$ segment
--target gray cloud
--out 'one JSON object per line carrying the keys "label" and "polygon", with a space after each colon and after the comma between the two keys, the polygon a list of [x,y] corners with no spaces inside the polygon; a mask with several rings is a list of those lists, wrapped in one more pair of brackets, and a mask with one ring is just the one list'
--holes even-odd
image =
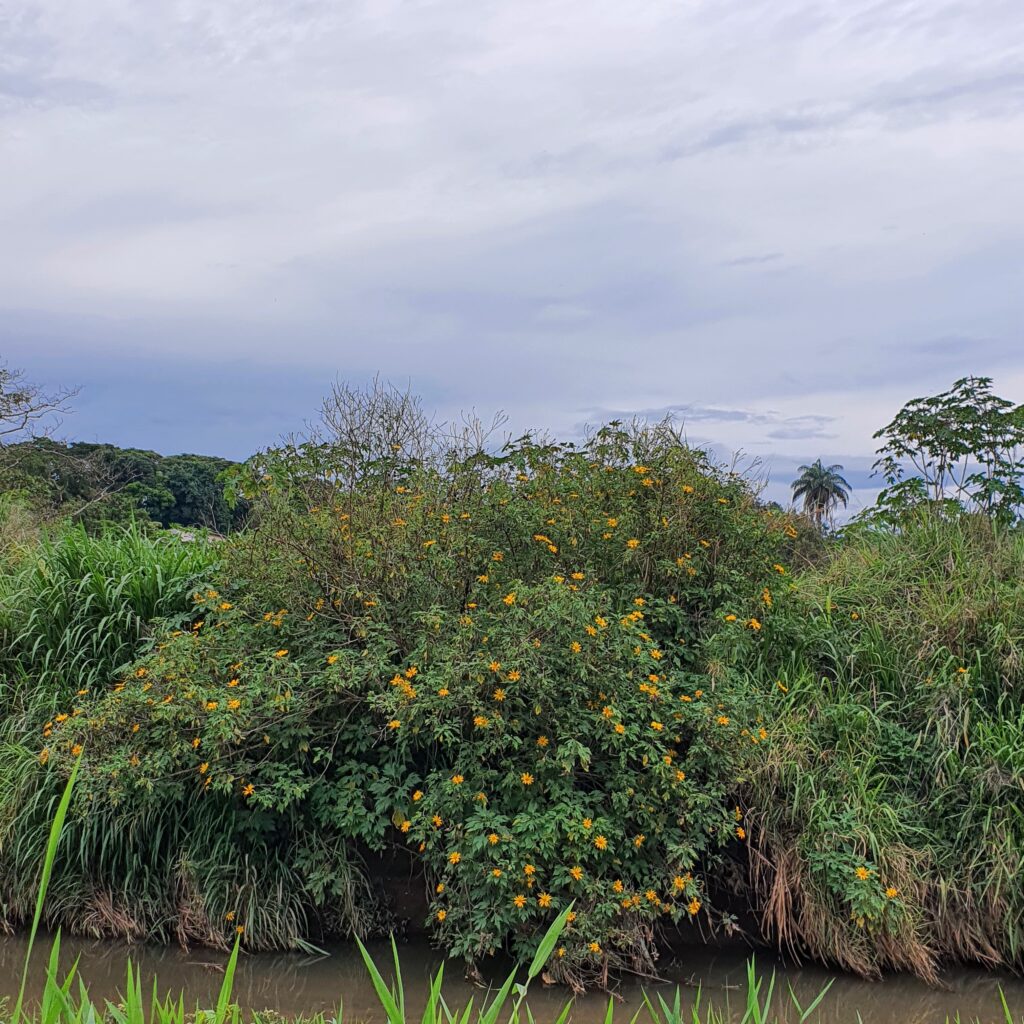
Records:
{"label": "gray cloud", "polygon": [[277,4],[68,0],[59,6],[12,0],[0,25],[4,187],[0,192],[0,353],[46,381],[87,384],[71,427],[87,436],[145,437],[149,446],[245,452],[300,424],[332,377],[409,379],[444,416],[464,407],[507,408],[514,424],[568,432],[616,410],[677,414],[714,445],[798,463],[828,449],[869,457],[872,433],[907,398],[943,388],[963,373],[986,373],[1024,399],[1024,207],[1024,24],[1017,0],[862,0],[809,6],[802,1],[626,5],[575,0],[400,5],[391,0],[306,0]]}

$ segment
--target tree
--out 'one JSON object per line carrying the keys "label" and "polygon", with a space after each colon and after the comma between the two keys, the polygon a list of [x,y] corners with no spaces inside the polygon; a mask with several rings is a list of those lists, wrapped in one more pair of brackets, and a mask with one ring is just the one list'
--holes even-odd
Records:
{"label": "tree", "polygon": [[884,477],[887,487],[879,496],[876,517],[897,516],[911,508],[926,507],[953,515],[965,509],[1010,522],[1016,520],[1024,503],[1024,407],[993,394],[991,377],[964,377],[943,393],[909,401],[889,424],[873,436],[883,440],[874,469]]}
{"label": "tree", "polygon": [[51,392],[46,391],[43,387],[27,380],[23,372],[0,363],[0,447],[6,446],[11,440],[20,440],[35,434],[37,426],[67,410],[67,402],[77,394],[77,389],[61,389]]}
{"label": "tree", "polygon": [[799,466],[800,475],[792,484],[793,500],[803,499],[803,511],[810,515],[819,528],[826,519],[831,522],[835,509],[839,504],[846,508],[850,496],[851,486],[841,474],[843,466],[839,464],[824,466],[820,458],[811,464]]}

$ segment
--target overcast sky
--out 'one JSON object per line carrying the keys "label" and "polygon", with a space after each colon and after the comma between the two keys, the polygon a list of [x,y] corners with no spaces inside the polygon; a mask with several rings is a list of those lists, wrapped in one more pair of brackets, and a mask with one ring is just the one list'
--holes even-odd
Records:
{"label": "overcast sky", "polygon": [[1019,0],[707,0],[534,0],[417,2],[198,0],[4,0],[0,11],[0,357],[45,383],[83,385],[63,433],[88,440],[242,457],[302,424],[336,375],[358,382],[376,373],[413,386],[439,414],[507,409],[512,427],[543,426],[567,435],[605,417],[676,410],[692,438],[767,459],[781,496],[796,464],[819,456],[847,465],[861,501],[870,499],[871,436],[908,398],[942,389],[967,372],[993,375],[999,393],[1024,402],[1024,11]]}

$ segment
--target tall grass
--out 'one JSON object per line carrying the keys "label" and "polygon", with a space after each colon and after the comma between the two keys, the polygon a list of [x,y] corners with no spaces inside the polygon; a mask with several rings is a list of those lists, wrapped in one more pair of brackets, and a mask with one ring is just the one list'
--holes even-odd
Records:
{"label": "tall grass", "polygon": [[1024,706],[1024,535],[999,529],[985,520],[929,518],[908,525],[899,533],[853,532],[825,563],[796,577],[793,594],[779,603],[757,650],[742,651],[736,664],[753,685],[773,694],[771,744],[746,793],[754,841],[750,865],[753,896],[767,931],[778,943],[865,975],[896,967],[933,979],[942,962],[1024,965]]}
{"label": "tall grass", "polygon": [[[0,578],[0,900],[8,920],[26,919],[31,909],[25,894],[32,890],[32,876],[43,853],[47,828],[61,795],[54,780],[39,760],[44,727],[57,711],[72,704],[79,692],[104,686],[139,654],[154,620],[172,621],[187,616],[192,593],[213,566],[213,551],[203,543],[185,544],[169,536],[149,536],[132,525],[91,535],[79,527],[61,529],[29,549]],[[57,895],[83,889],[81,882],[103,857],[131,858],[141,835],[101,829],[105,821],[101,813],[77,832],[78,849],[68,851],[56,887]],[[143,837],[151,848],[159,845],[159,834]]]}

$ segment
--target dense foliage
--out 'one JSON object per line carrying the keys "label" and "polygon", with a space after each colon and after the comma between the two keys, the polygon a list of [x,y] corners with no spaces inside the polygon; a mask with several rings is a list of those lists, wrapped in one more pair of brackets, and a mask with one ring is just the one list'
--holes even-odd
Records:
{"label": "dense foliage", "polygon": [[[217,585],[196,594],[192,627],[174,631],[110,690],[83,696],[46,738],[50,766],[86,746],[81,800],[106,807],[107,829],[123,834],[159,834],[150,866],[165,890],[141,901],[103,847],[89,855],[93,879],[149,933],[173,927],[206,940],[244,918],[251,945],[292,943],[310,928],[367,930],[368,907],[355,875],[367,855],[408,850],[430,889],[433,926],[447,946],[472,959],[508,945],[525,954],[539,925],[575,898],[576,915],[552,970],[574,981],[596,976],[618,962],[650,970],[659,924],[707,916],[706,873],[745,835],[733,795],[747,755],[768,734],[759,703],[707,673],[699,643],[727,614],[768,605],[792,525],[757,504],[747,486],[665,432],[609,429],[581,448],[518,443],[497,458],[476,453],[431,464],[396,453],[342,485],[345,451],[287,450],[266,455],[243,484],[256,503],[255,527],[231,547]],[[206,873],[187,854],[198,830],[219,836]],[[182,903],[183,862],[195,897]],[[762,625],[751,612],[744,621],[753,635]]]}
{"label": "dense foliage", "polygon": [[[230,470],[225,508],[246,503],[248,527],[217,545],[131,530],[38,532],[15,502],[0,503],[0,901],[8,922],[28,916],[46,818],[74,762],[81,758],[69,843],[47,906],[50,919],[81,931],[227,945],[240,928],[248,948],[301,947],[323,935],[385,932],[407,914],[472,964],[501,949],[529,957],[544,926],[573,902],[572,916],[546,971],[575,986],[605,982],[609,969],[653,970],[660,940],[677,928],[705,934],[747,928],[776,944],[868,974],[896,966],[933,978],[944,959],[1024,964],[1024,712],[1024,539],[1016,522],[1016,410],[991,395],[986,381],[956,384],[960,417],[978,429],[958,443],[946,435],[948,396],[916,401],[886,428],[882,459],[890,484],[880,507],[836,535],[760,502],[748,482],[683,443],[670,428],[608,426],[579,446],[520,438],[495,452],[476,427],[453,435],[430,425],[407,395],[337,391],[318,431]],[[397,877],[422,889],[422,903],[392,900]],[[902,449],[926,453],[905,465],[885,461]]]}
{"label": "dense foliage", "polygon": [[22,496],[26,502],[44,514],[68,517],[91,526],[114,521],[149,521],[165,526],[203,527],[224,533],[239,526],[244,518],[245,504],[229,508],[220,476],[235,464],[226,459],[190,454],[163,456],[151,451],[80,442],[62,443],[42,437],[0,448],[0,490]]}

